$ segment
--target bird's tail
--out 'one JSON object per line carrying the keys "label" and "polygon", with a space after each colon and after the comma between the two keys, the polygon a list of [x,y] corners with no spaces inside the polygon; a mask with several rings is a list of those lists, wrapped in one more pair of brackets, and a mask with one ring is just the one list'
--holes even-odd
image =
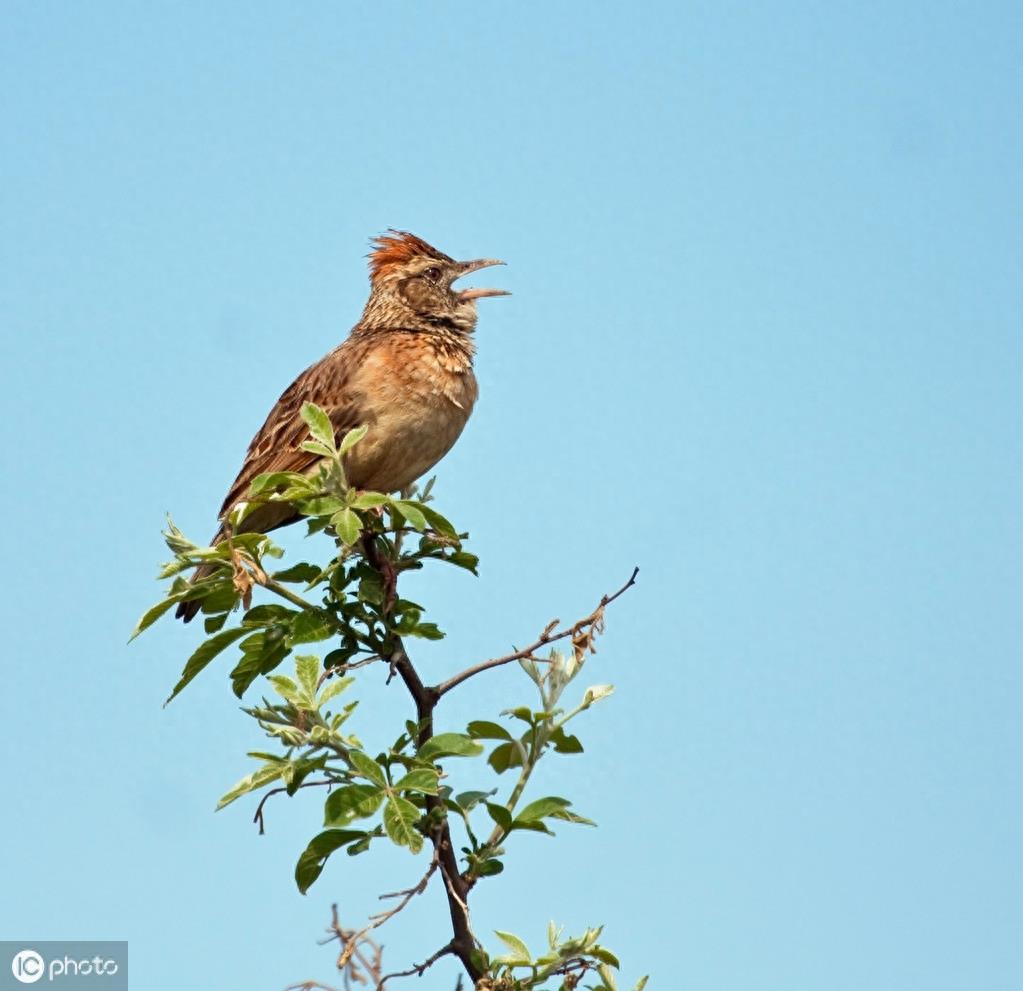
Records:
{"label": "bird's tail", "polygon": [[[202,603],[200,599],[182,601],[178,604],[175,614],[175,618],[180,618],[184,623],[188,623],[200,612]],[[189,584],[193,585],[215,573],[217,569],[217,565],[205,564],[197,567],[189,580]],[[225,536],[223,525],[211,539],[211,546],[220,542]]]}

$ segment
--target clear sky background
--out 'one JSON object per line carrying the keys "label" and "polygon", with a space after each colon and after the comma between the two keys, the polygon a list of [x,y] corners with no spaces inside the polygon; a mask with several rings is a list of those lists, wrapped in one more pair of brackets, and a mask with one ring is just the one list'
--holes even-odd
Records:
{"label": "clear sky background", "polygon": [[[224,658],[165,711],[160,704],[201,631],[165,623],[126,647],[137,615],[157,597],[163,512],[204,538],[251,435],[292,377],[344,337],[365,301],[367,238],[391,226],[411,229],[457,257],[505,257],[499,280],[514,296],[480,303],[480,404],[460,443],[439,468],[438,505],[472,534],[482,576],[434,575],[414,588],[452,635],[420,659],[437,676],[526,640],[554,616],[579,616],[641,565],[640,584],[618,603],[583,683],[613,681],[618,691],[579,726],[588,754],[553,764],[535,793],[565,793],[601,824],[514,842],[508,874],[479,887],[476,926],[514,930],[538,947],[548,917],[575,929],[602,921],[630,979],[649,971],[657,988],[997,991],[1023,986],[1021,745],[1023,246],[1023,8],[1014,3],[278,3],[6,3],[0,25],[0,296],[2,331],[4,765],[0,934],[6,938],[129,938],[135,988],[278,988],[307,977],[332,981],[333,950],[316,946],[334,900],[353,924],[423,869],[406,855],[334,860],[305,898],[290,878],[321,798],[271,806],[266,837],[251,827],[252,801],[212,814],[261,741],[229,693]],[[444,902],[436,890],[385,935],[389,962],[420,960],[443,942]],[[509,670],[450,708],[447,728],[529,696],[523,677]],[[369,741],[388,741],[396,691],[370,685],[355,727]],[[441,965],[412,987],[450,989],[455,968]]]}

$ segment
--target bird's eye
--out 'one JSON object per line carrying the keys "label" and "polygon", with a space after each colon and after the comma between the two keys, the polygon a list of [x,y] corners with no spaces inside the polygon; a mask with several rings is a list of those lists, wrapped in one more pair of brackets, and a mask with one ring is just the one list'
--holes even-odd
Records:
{"label": "bird's eye", "polygon": [[422,273],[425,278],[433,282],[439,282],[441,275],[440,268],[432,267]]}

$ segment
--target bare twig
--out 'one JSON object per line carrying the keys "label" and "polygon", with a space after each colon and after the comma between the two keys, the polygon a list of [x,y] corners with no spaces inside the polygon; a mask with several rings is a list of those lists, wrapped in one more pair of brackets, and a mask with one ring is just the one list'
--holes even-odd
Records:
{"label": "bare twig", "polygon": [[401,891],[381,895],[380,898],[401,898],[396,906],[386,911],[370,916],[370,923],[358,931],[350,934],[346,937],[337,963],[338,969],[343,969],[360,943],[364,941],[368,933],[382,925],[405,908],[412,898],[424,891],[430,879],[439,866],[439,852],[435,849],[429,868],[417,884]]}
{"label": "bare twig", "polygon": [[383,989],[386,982],[393,978],[409,976],[422,976],[425,971],[440,959],[447,955],[454,954],[454,949],[451,943],[448,943],[429,957],[422,963],[414,966],[406,970],[390,973],[381,978],[378,987],[379,989]]}
{"label": "bare twig", "polygon": [[552,643],[570,637],[575,641],[581,632],[588,629],[601,624],[605,608],[635,584],[639,569],[635,567],[628,581],[613,594],[603,596],[595,610],[588,616],[578,621],[570,627],[556,632],[559,621],[555,620],[548,624],[537,639],[527,647],[504,656],[481,662],[466,669],[438,685],[433,689],[438,699],[457,686],[475,675],[487,670],[518,660],[529,658],[536,660],[543,660],[531,657],[536,651]]}
{"label": "bare twig", "polygon": [[[265,793],[258,804],[253,818],[253,822],[259,825],[259,835],[265,835],[263,809],[264,805],[271,796],[289,791],[287,787],[277,787]],[[329,786],[338,782],[327,780],[322,780],[303,782],[297,787],[301,788],[323,786]]]}
{"label": "bare twig", "polygon": [[[358,939],[358,944],[343,962],[340,955],[337,965],[342,972],[346,989],[351,987],[352,981],[362,985],[372,982],[373,988],[379,988],[382,968],[382,947],[371,938],[365,935]],[[343,944],[342,957],[345,953],[346,945],[356,934],[343,928],[340,923],[337,904],[333,904],[331,923],[327,930],[330,935],[321,944],[337,940]],[[315,981],[309,981],[288,987],[285,991],[312,991],[316,989],[323,991],[337,991],[335,989]],[[368,958],[363,946],[370,948],[372,956]]]}

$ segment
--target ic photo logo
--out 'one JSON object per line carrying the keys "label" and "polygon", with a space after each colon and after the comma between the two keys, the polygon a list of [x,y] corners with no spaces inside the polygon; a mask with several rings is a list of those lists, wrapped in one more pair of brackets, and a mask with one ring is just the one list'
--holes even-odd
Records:
{"label": "ic photo logo", "polygon": [[20,982],[24,984],[34,983],[42,978],[45,970],[45,963],[40,954],[30,949],[23,949],[14,955],[11,966],[14,977]]}
{"label": "ic photo logo", "polygon": [[11,941],[0,941],[0,962],[6,957],[10,962],[10,972],[16,984],[0,968],[0,991],[26,985],[70,987],[73,981],[74,986],[92,991],[126,991],[128,986],[127,963],[127,944],[123,942],[91,941],[45,941],[29,944]]}

